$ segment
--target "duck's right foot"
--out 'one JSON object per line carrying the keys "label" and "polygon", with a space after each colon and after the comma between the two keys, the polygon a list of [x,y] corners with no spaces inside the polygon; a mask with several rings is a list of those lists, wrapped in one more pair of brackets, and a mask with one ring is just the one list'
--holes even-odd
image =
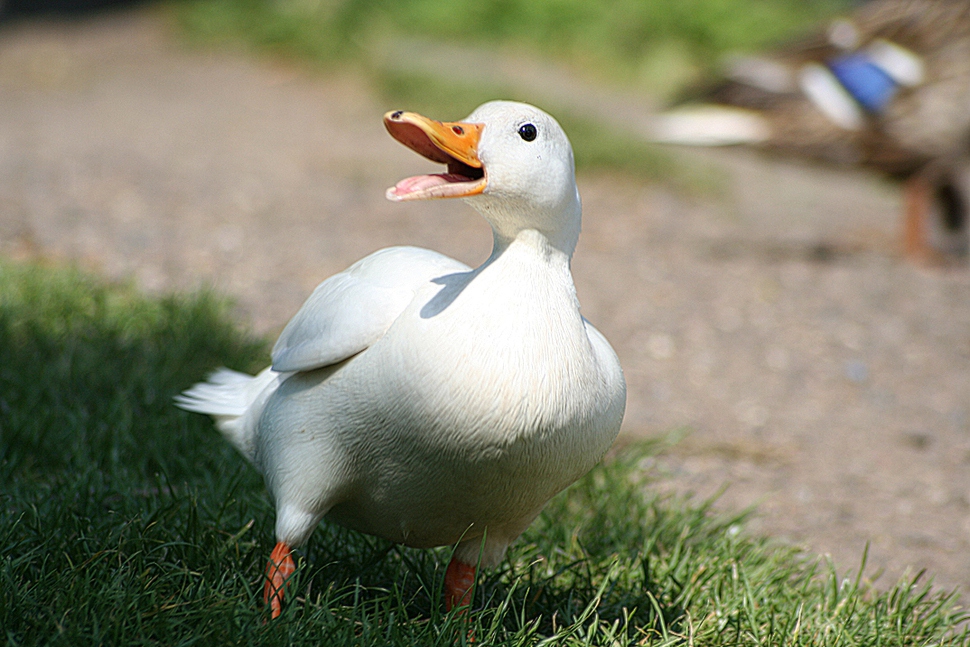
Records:
{"label": "duck's right foot", "polygon": [[282,542],[277,542],[266,568],[266,581],[264,587],[264,603],[271,607],[271,615],[275,620],[281,613],[287,578],[295,571],[295,564],[292,557],[290,546]]}

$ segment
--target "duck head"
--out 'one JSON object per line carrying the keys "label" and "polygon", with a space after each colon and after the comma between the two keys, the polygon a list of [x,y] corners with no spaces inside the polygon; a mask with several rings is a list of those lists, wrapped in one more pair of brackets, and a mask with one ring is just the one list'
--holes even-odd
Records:
{"label": "duck head", "polygon": [[444,173],[411,177],[401,181],[387,191],[387,199],[397,201],[461,197],[483,215],[493,228],[497,247],[503,247],[524,232],[537,231],[551,245],[571,256],[578,238],[581,218],[581,204],[575,181],[573,153],[565,133],[553,117],[532,105],[506,101],[492,101],[479,107],[464,120],[457,122],[439,122],[412,112],[394,111],[384,115],[385,126],[393,137],[424,157],[448,166]]}

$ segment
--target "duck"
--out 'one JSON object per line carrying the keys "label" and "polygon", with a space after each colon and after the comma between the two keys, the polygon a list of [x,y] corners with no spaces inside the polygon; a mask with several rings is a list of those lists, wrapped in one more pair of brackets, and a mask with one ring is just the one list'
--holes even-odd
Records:
{"label": "duck", "polygon": [[970,247],[970,0],[873,0],[862,5],[851,15],[835,19],[823,29],[761,56],[738,56],[728,60],[720,79],[689,89],[649,125],[650,137],[655,142],[704,146],[743,145],[785,155],[802,157],[840,166],[861,166],[903,183],[903,253],[919,261],[942,261],[965,258]]}
{"label": "duck", "polygon": [[293,555],[323,519],[416,549],[455,546],[444,576],[444,608],[464,610],[470,605],[478,568],[493,568],[551,498],[585,474],[605,455],[618,433],[625,409],[626,387],[618,357],[604,336],[582,316],[569,265],[582,227],[571,144],[556,119],[538,108],[518,102],[490,101],[459,122],[436,121],[411,111],[389,111],[383,119],[390,136],[420,155],[445,166],[445,172],[406,177],[385,192],[393,202],[460,198],[487,220],[493,233],[492,253],[476,269],[435,251],[409,246],[388,247],[375,252],[323,281],[286,325],[271,351],[272,365],[254,376],[223,368],[176,397],[177,407],[214,417],[216,427],[262,475],[275,508],[275,546],[267,563],[263,597],[274,619],[282,613],[287,579],[295,570]]}

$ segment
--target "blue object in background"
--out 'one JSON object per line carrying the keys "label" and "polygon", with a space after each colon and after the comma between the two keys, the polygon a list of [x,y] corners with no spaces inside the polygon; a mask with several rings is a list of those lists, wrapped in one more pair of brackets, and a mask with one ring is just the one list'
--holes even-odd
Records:
{"label": "blue object in background", "polygon": [[857,52],[836,58],[827,63],[828,67],[839,82],[852,96],[857,102],[870,112],[878,113],[889,103],[895,94],[898,86],[894,79],[865,55]]}

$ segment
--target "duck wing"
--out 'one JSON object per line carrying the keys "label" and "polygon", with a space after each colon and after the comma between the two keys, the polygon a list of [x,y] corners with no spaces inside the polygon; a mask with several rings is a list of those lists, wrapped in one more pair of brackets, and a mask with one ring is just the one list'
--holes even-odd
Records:
{"label": "duck wing", "polygon": [[439,276],[471,270],[465,264],[433,251],[415,247],[392,247],[377,251],[321,283],[283,330],[272,351],[272,369],[278,372],[309,371],[343,361],[364,350],[379,340],[412,300],[420,287]]}

